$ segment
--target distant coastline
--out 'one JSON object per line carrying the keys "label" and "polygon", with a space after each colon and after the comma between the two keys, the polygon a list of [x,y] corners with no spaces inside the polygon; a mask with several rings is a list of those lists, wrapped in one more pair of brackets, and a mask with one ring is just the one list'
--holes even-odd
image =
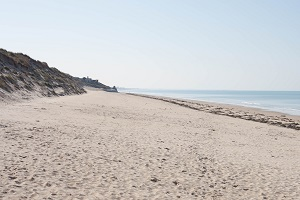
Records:
{"label": "distant coastline", "polygon": [[143,89],[133,89],[119,88],[120,92],[151,95],[189,100],[205,101],[205,102],[225,104],[232,105],[261,109],[267,111],[277,112],[296,116],[300,116],[300,91],[241,91],[219,90],[165,90]]}
{"label": "distant coastline", "polygon": [[286,115],[282,113],[275,112],[269,111],[265,111],[261,109],[233,105],[213,103],[193,100],[186,100],[167,97],[159,96],[155,96],[142,94],[132,93],[127,93],[125,94],[146,98],[153,99],[173,104],[183,107],[189,108],[190,109],[213,114],[220,115],[246,120],[262,123],[265,123],[271,125],[299,130],[300,130],[300,116]]}

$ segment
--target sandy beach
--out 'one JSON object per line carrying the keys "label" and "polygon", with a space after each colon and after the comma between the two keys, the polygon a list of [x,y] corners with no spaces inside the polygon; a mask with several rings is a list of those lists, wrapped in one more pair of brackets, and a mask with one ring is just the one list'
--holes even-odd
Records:
{"label": "sandy beach", "polygon": [[[119,93],[110,93],[89,89],[88,94],[49,98],[37,98],[32,100],[12,103],[1,103],[0,128],[0,199],[6,200],[25,199],[188,199],[300,199],[300,131],[290,128],[288,124],[299,123],[299,117],[273,113],[271,120],[279,123],[263,123],[245,118],[228,116],[218,113],[209,112],[155,99]],[[217,106],[233,115],[241,115],[241,109],[228,108],[224,105]],[[268,113],[248,108],[243,114],[254,113],[268,116]],[[287,127],[277,126],[283,121]]]}

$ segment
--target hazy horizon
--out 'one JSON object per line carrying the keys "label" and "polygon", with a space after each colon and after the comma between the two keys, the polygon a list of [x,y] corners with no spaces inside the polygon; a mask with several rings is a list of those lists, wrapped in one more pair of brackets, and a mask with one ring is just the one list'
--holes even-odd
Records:
{"label": "hazy horizon", "polygon": [[0,34],[2,40],[0,48],[15,52],[20,52],[28,55],[34,59],[47,62],[50,67],[54,67],[66,73],[79,77],[88,76],[110,86],[133,88],[164,89],[215,90],[287,91],[300,91],[300,14],[298,10],[300,6],[300,1],[273,1],[269,0],[241,1],[178,1],[174,0],[154,1],[122,0],[102,1],[91,0],[85,1],[54,0],[47,2],[32,0],[25,1],[17,0],[1,2],[0,15],[2,22],[2,30]]}
{"label": "hazy horizon", "polygon": [[154,90],[163,91],[214,91],[219,92],[217,91],[227,92],[225,91],[232,92],[230,91],[236,92],[240,91],[247,92],[300,92],[300,90],[256,90],[248,89],[250,90],[244,89],[192,89],[186,88],[182,89],[172,88],[174,89],[164,88],[143,88],[125,87],[115,85],[118,89],[125,90],[143,90],[156,91]]}

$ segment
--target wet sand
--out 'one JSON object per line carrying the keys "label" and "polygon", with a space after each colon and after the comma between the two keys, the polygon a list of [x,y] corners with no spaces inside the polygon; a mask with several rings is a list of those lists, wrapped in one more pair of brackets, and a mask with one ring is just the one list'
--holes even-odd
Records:
{"label": "wet sand", "polygon": [[224,104],[212,103],[208,102],[188,100],[171,98],[165,97],[155,96],[140,94],[129,93],[127,94],[132,95],[139,96],[159,100],[196,110],[215,114],[228,116],[230,117],[243,119],[273,125],[300,130],[300,116],[291,115],[283,113],[275,112],[254,108]]}

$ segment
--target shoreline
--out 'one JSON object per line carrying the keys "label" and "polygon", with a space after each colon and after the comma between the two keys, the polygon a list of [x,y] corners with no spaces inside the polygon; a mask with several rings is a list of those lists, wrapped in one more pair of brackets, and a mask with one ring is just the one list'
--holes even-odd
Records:
{"label": "shoreline", "polygon": [[239,90],[175,90],[153,89],[120,89],[120,92],[127,93],[141,94],[144,95],[172,98],[189,101],[197,101],[211,103],[245,107],[258,109],[271,112],[282,113],[285,115],[300,116],[300,106],[298,101],[297,103],[297,99],[300,99],[300,91],[271,91]]}
{"label": "shoreline", "polygon": [[300,195],[300,175],[294,172],[300,171],[300,138],[299,131],[241,119],[199,111],[163,101],[119,93],[112,93],[94,90],[88,90],[87,94],[46,98],[36,98],[29,101],[15,102],[1,107],[0,124],[0,199],[135,199],[285,199],[298,199]]}
{"label": "shoreline", "polygon": [[227,116],[230,117],[253,121],[261,123],[264,123],[281,127],[290,128],[296,130],[300,130],[300,116],[291,115],[289,114],[272,111],[264,110],[264,109],[242,106],[238,105],[224,104],[219,103],[202,101],[194,100],[180,99],[168,97],[149,95],[133,93],[125,93],[125,94],[153,99],[162,101],[174,104],[196,110],[214,114]]}

